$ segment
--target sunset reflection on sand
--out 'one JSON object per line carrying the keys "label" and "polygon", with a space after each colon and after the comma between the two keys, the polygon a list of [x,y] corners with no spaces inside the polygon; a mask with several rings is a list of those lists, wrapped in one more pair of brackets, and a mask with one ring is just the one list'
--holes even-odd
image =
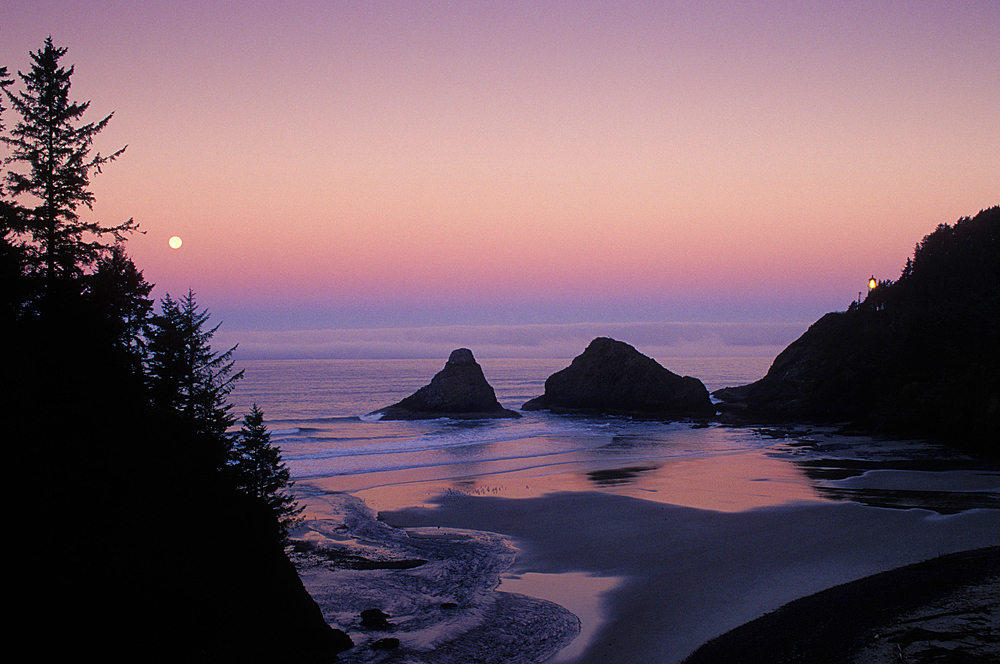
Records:
{"label": "sunset reflection on sand", "polygon": [[729,454],[691,458],[626,461],[571,458],[550,460],[546,464],[528,468],[515,467],[512,461],[474,462],[422,469],[330,477],[312,481],[311,485],[326,491],[344,491],[360,497],[375,511],[396,510],[414,506],[431,506],[438,497],[458,494],[519,499],[540,497],[550,493],[597,491],[681,506],[725,512],[733,512],[800,501],[822,500],[803,471],[787,460],[773,456],[766,450],[752,450]]}

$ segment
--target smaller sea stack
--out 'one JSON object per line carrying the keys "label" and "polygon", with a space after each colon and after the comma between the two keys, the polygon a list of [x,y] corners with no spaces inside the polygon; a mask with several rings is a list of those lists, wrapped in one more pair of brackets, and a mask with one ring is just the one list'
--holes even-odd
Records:
{"label": "smaller sea stack", "polygon": [[469,420],[474,419],[514,418],[521,417],[518,412],[506,409],[497,400],[494,389],[486,380],[482,369],[469,349],[462,348],[453,351],[443,369],[433,377],[430,383],[402,401],[373,412],[371,415],[380,415],[383,420],[408,420],[445,418]]}

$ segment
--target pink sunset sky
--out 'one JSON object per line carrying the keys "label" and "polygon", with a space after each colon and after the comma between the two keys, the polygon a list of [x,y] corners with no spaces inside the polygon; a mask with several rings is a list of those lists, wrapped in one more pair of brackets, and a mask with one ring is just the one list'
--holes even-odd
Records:
{"label": "pink sunset sky", "polygon": [[[47,36],[69,51],[62,62],[75,65],[72,99],[91,102],[88,121],[116,113],[95,147],[106,154],[128,143],[127,153],[94,179],[95,217],[111,225],[133,216],[147,233],[130,239],[129,251],[159,295],[195,291],[229,340],[269,353],[365,354],[363,343],[349,351],[328,350],[368,329],[389,346],[416,328],[457,348],[463,329],[474,339],[500,332],[545,331],[662,330],[666,350],[678,334],[693,349],[703,341],[778,351],[824,312],[846,308],[872,275],[895,280],[916,242],[937,226],[1000,203],[1000,3],[995,0],[628,2],[178,2],[6,0],[0,14],[0,65],[24,72]],[[178,251],[167,246],[174,234],[184,239]]]}

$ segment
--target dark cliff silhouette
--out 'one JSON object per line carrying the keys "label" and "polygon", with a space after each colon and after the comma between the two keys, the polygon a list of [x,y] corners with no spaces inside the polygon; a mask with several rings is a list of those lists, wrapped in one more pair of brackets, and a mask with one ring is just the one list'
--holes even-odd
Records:
{"label": "dark cliff silhouette", "polygon": [[125,235],[138,229],[132,220],[112,227],[80,219],[77,210],[94,202],[88,180],[125,150],[106,157],[90,154],[92,140],[111,120],[80,124],[88,105],[69,101],[71,69],[58,65],[65,51],[48,40],[36,54],[17,94],[0,66],[0,90],[19,118],[11,128],[0,122],[0,137],[12,150],[0,186],[0,326],[4,342],[0,388],[0,416],[4,424],[10,494],[14,583],[8,598],[15,609],[10,631],[40,660],[67,661],[90,657],[103,661],[268,662],[328,662],[351,641],[329,627],[300,581],[283,548],[282,515],[274,490],[261,493],[233,452],[266,463],[263,433],[253,445],[226,432],[235,422],[226,399],[234,379],[229,353],[214,353],[209,344],[213,332],[191,294],[178,303],[166,297],[157,316],[149,296],[152,287],[124,251]]}
{"label": "dark cliff silhouette", "polygon": [[924,436],[945,440],[965,449],[994,456],[1000,454],[996,431],[1000,430],[1000,207],[992,207],[971,218],[962,218],[953,225],[941,224],[921,241],[897,281],[880,281],[861,303],[853,303],[847,311],[827,314],[777,356],[766,376],[753,384],[714,392],[728,412],[752,419],[790,419],[848,423],[854,428],[892,434]]}

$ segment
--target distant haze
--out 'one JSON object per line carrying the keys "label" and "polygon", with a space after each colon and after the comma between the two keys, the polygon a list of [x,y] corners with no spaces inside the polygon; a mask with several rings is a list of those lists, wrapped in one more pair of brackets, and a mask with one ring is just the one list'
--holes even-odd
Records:
{"label": "distant haze", "polygon": [[[227,336],[248,353],[267,355],[423,354],[476,341],[491,353],[576,352],[589,334],[627,335],[629,323],[649,323],[644,341],[662,348],[739,347],[729,332],[778,348],[826,311],[846,308],[872,276],[895,280],[916,242],[936,227],[1000,202],[997,181],[1000,158],[1000,51],[996,44],[1000,5],[996,0],[789,2],[506,2],[84,2],[7,0],[0,16],[0,65],[26,72],[46,36],[69,49],[63,63],[75,65],[72,98],[92,101],[87,121],[116,113],[94,148],[106,154],[128,143],[126,154],[94,179],[95,217],[110,225],[134,217],[148,233],[131,238],[128,249],[159,296],[194,290]],[[185,241],[176,251],[166,241],[175,234]]]}
{"label": "distant haze", "polygon": [[322,358],[341,359],[412,358],[446,358],[455,348],[468,347],[478,358],[570,358],[580,354],[593,338],[607,336],[630,343],[644,354],[655,357],[773,357],[805,330],[808,324],[715,324],[693,323],[619,324],[589,324],[500,326],[455,326],[408,328],[303,330],[297,331],[219,331],[215,339],[221,347],[239,344],[236,356],[246,359]]}

